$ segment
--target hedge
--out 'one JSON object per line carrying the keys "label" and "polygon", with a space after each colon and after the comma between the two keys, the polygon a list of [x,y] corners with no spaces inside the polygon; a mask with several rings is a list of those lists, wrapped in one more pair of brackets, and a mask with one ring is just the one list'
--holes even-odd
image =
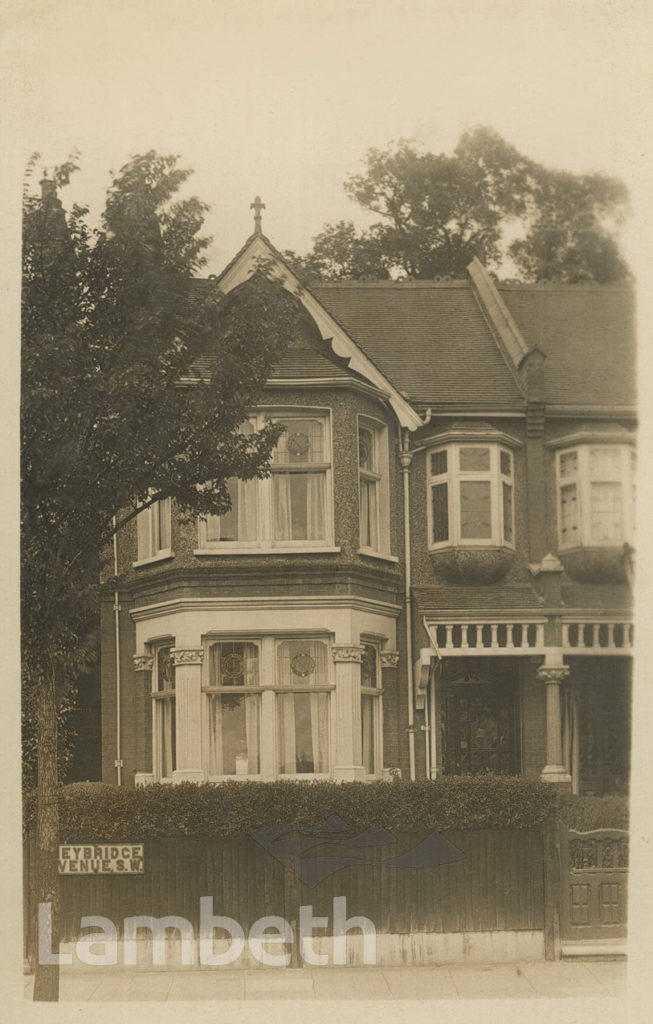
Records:
{"label": "hedge", "polygon": [[588,831],[600,828],[613,828],[628,829],[629,823],[629,808],[628,797],[620,795],[610,795],[606,796],[575,796],[560,798],[558,812],[561,821],[570,827],[580,831]]}
{"label": "hedge", "polygon": [[[248,782],[157,784],[136,788],[118,787],[102,783],[77,783],[62,787],[60,795],[61,842],[138,841],[148,838],[164,837],[235,836],[268,824],[315,825],[336,814],[357,830],[375,824],[400,832],[428,830],[516,829],[539,827],[554,811],[556,800],[553,787],[517,776],[450,776],[434,781],[403,781],[371,783],[297,782]],[[33,792],[25,800],[25,828],[34,827],[35,797]]]}

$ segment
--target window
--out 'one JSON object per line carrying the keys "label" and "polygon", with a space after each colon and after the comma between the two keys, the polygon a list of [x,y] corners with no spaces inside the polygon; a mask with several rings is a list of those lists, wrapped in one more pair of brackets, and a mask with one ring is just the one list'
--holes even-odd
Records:
{"label": "window", "polygon": [[172,556],[171,545],[171,504],[170,497],[156,502],[141,512],[137,517],[138,561],[148,561],[154,559]]}
{"label": "window", "polygon": [[380,752],[379,731],[381,727],[381,713],[379,679],[379,653],[376,645],[364,642],[361,666],[361,721],[362,743],[362,761],[368,775],[376,775],[379,770],[379,756]]}
{"label": "window", "polygon": [[329,767],[328,750],[328,648],[324,641],[284,640],[277,647],[277,679],[279,690],[277,694],[278,746],[279,773],[285,775],[326,773]]}
{"label": "window", "polygon": [[460,546],[514,546],[513,472],[513,454],[497,444],[456,443],[428,452],[429,492],[428,514],[430,548],[453,545]]}
{"label": "window", "polygon": [[208,710],[208,772],[210,779],[225,776],[262,776],[266,778],[323,775],[330,771],[330,698],[333,687],[329,644],[326,639],[264,636],[254,639],[210,640],[208,650],[205,691]]}
{"label": "window", "polygon": [[258,775],[260,771],[260,705],[259,654],[258,646],[250,642],[217,642],[209,647],[209,775]]}
{"label": "window", "polygon": [[153,722],[154,736],[154,763],[155,777],[159,779],[171,779],[176,766],[176,728],[175,705],[175,669],[170,646],[155,648],[153,663],[153,689],[152,693],[154,708]]}
{"label": "window", "polygon": [[200,547],[197,553],[268,550],[293,550],[299,548],[323,548],[333,543],[333,532],[331,490],[331,463],[329,421],[326,413],[294,411],[282,414],[256,414],[242,428],[247,434],[261,429],[269,419],[284,426],[285,430],[273,454],[269,479],[244,481],[230,479],[228,484],[232,505],[230,511],[219,517],[210,516],[200,522],[199,531]]}
{"label": "window", "polygon": [[634,451],[627,445],[594,445],[588,444],[557,452],[558,517],[560,550],[583,546],[593,547],[610,546],[617,547],[632,539],[634,523]]}
{"label": "window", "polygon": [[360,547],[362,551],[374,553],[389,553],[388,464],[387,432],[385,426],[360,417],[359,422],[358,442],[359,460],[359,504],[360,526]]}

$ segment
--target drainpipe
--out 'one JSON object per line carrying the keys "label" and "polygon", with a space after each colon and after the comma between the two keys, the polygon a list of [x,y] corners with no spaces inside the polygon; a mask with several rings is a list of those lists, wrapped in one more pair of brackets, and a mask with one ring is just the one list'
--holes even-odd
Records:
{"label": "drainpipe", "polygon": [[[116,756],[114,764],[117,772],[117,785],[121,786],[122,769],[121,746],[121,680],[120,657],[120,622],[119,618],[120,610],[118,587],[116,582],[114,593],[114,619],[115,641],[116,671]],[[116,529],[116,516],[112,519],[114,531],[113,536],[113,548],[114,576],[117,581],[118,573],[118,553]]]}
{"label": "drainpipe", "polygon": [[412,454],[408,449],[409,444],[407,428],[403,428],[399,456],[403,478],[404,540],[405,581],[404,596],[406,631],[408,731],[409,750],[410,779],[414,780],[416,776],[415,767],[414,687],[413,672],[412,614],[411,595],[411,559],[409,472],[412,459]]}

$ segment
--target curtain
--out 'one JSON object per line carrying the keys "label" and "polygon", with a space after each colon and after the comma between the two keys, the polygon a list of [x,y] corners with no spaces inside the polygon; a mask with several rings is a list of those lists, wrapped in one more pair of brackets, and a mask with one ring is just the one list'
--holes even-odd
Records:
{"label": "curtain", "polygon": [[305,540],[321,541],[325,539],[325,473],[300,472],[302,473],[273,473],[273,538],[278,541]]}
{"label": "curtain", "polygon": [[375,698],[369,695],[363,695],[361,706],[362,728],[362,762],[369,774],[373,774],[375,770],[374,718],[375,704]]}
{"label": "curtain", "polygon": [[153,511],[157,517],[158,525],[158,550],[164,550],[169,549],[171,545],[170,531],[171,519],[171,498],[166,498],[156,504]]}
{"label": "curtain", "polygon": [[148,509],[140,512],[137,517],[137,534],[138,556],[139,560],[145,559],[151,556],[150,533],[150,513]]}

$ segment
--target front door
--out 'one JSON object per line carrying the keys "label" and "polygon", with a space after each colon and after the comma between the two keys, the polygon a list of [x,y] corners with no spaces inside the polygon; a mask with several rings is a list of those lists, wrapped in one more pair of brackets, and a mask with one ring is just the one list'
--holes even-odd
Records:
{"label": "front door", "polygon": [[485,771],[515,775],[520,770],[518,748],[517,688],[511,681],[505,682],[479,680],[469,673],[468,677],[450,682],[446,689],[445,705],[444,766],[447,774],[475,774]]}

